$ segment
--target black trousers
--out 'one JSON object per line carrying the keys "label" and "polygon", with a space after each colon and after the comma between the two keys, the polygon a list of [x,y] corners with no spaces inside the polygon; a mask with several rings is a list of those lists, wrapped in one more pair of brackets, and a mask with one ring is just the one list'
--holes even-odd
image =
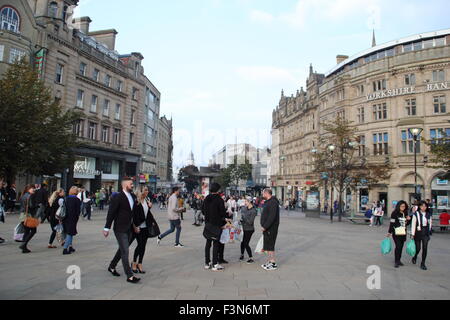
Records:
{"label": "black trousers", "polygon": [[145,253],[147,243],[148,239],[148,228],[141,228],[139,234],[133,233],[135,238],[136,238],[138,244],[134,252],[134,257],[133,262],[137,262],[138,260],[137,259],[139,258],[139,264],[142,264]]}
{"label": "black trousers", "polygon": [[253,234],[254,234],[255,231],[244,231],[243,239],[241,243],[241,254],[243,257],[245,250],[246,250],[248,254],[249,258],[252,258],[252,251],[249,245],[250,242]]}
{"label": "black trousers", "polygon": [[114,232],[119,246],[119,248],[110,264],[110,268],[115,269],[119,261],[122,260],[123,267],[125,272],[126,273],[128,278],[129,278],[133,277],[133,273],[129,262],[129,249],[131,236],[130,232],[124,233],[122,233]]}
{"label": "black trousers", "polygon": [[212,245],[213,247],[213,251],[212,262],[213,266],[217,264],[221,261],[223,260],[224,252],[224,244],[221,244],[219,240],[206,240],[205,251],[205,263],[208,265],[211,261],[210,255],[211,247]]}
{"label": "black trousers", "polygon": [[395,244],[395,263],[397,263],[401,262],[401,258],[403,250],[404,244],[406,241],[406,236],[399,236],[393,235],[393,239]]}
{"label": "black trousers", "polygon": [[56,237],[56,233],[55,228],[58,224],[58,220],[54,217],[49,217],[48,221],[49,221],[51,229],[52,232],[49,240],[49,244],[52,245]]}
{"label": "black trousers", "polygon": [[25,231],[23,238],[23,243],[21,247],[26,248],[31,239],[33,238],[37,231],[37,228],[29,228],[25,226],[24,225]]}
{"label": "black trousers", "polygon": [[416,254],[414,258],[417,259],[418,255],[422,249],[422,264],[426,264],[425,263],[427,257],[428,245],[430,238],[427,234],[423,233],[416,232],[414,239],[416,247]]}

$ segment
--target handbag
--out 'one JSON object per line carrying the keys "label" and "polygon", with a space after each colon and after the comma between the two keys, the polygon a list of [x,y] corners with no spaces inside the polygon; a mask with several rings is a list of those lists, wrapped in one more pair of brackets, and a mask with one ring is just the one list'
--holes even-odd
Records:
{"label": "handbag", "polygon": [[395,228],[395,235],[398,236],[402,236],[406,235],[406,228],[404,227],[397,227],[399,228]]}
{"label": "handbag", "polygon": [[155,222],[148,228],[148,237],[150,238],[154,238],[160,235],[161,234],[160,229],[158,225],[155,220]]}
{"label": "handbag", "polygon": [[214,225],[209,222],[207,222],[204,229],[203,236],[208,240],[212,240],[216,241],[220,239],[222,232],[222,231],[221,227]]}
{"label": "handbag", "polygon": [[37,218],[33,218],[32,216],[28,215],[29,204],[29,200],[28,198],[27,203],[25,215],[24,226],[32,229],[37,228],[39,225],[39,219]]}
{"label": "handbag", "polygon": [[67,208],[66,210],[65,199],[63,203],[61,206],[60,206],[56,212],[56,218],[62,220],[66,217]]}

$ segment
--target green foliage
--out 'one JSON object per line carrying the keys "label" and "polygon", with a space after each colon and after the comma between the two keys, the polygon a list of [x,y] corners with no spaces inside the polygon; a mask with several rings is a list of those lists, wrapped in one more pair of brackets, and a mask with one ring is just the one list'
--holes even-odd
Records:
{"label": "green foliage", "polygon": [[223,188],[225,188],[233,186],[237,186],[241,180],[247,180],[251,178],[252,174],[252,166],[247,159],[244,164],[237,164],[237,161],[226,168],[222,170],[222,174],[217,181],[221,184]]}
{"label": "green foliage", "polygon": [[180,170],[178,174],[178,179],[180,182],[184,182],[188,191],[191,192],[194,190],[200,185],[199,181],[199,177],[197,174],[199,173],[199,169],[195,166],[188,166],[181,169]]}
{"label": "green foliage", "polygon": [[50,91],[38,77],[37,73],[33,70],[29,63],[23,60],[12,65],[0,81],[0,143],[0,176],[8,181],[13,181],[15,176],[19,173],[26,173],[38,176],[43,175],[51,175],[61,172],[72,164],[74,160],[72,149],[77,146],[76,138],[72,132],[72,123],[79,118],[79,114],[72,111],[64,111],[60,104],[52,98]]}
{"label": "green foliage", "polygon": [[437,169],[442,169],[450,171],[450,137],[443,133],[443,136],[437,139],[430,141],[424,141],[430,148],[430,152],[432,156],[429,161],[434,165],[429,166]]}

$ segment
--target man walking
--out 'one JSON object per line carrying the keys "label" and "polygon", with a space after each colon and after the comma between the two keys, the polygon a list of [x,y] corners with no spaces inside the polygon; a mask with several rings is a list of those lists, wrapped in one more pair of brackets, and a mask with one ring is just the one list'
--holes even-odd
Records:
{"label": "man walking", "polygon": [[275,246],[277,238],[279,225],[280,221],[280,208],[278,200],[272,196],[272,189],[264,189],[263,196],[266,201],[264,207],[263,212],[261,216],[261,223],[263,234],[264,241],[264,245],[263,249],[268,255],[269,260],[267,264],[262,265],[262,268],[268,271],[276,270],[278,267],[276,263],[275,256]]}
{"label": "man walking", "polygon": [[49,198],[49,194],[47,190],[47,184],[43,183],[40,188],[36,191],[36,202],[38,206],[37,217],[41,219],[41,223],[45,223],[44,222],[47,218],[47,211],[46,209],[49,204],[48,202]]}
{"label": "man walking", "polygon": [[172,194],[168,201],[168,216],[170,224],[170,229],[161,235],[157,237],[157,244],[159,245],[162,239],[176,230],[176,237],[175,248],[182,248],[184,247],[180,242],[180,236],[182,228],[181,227],[181,223],[180,214],[186,209],[178,207],[178,199],[180,192],[178,187],[174,187],[172,190]]}
{"label": "man walking", "polygon": [[113,197],[109,208],[105,227],[103,233],[105,237],[108,237],[113,221],[114,223],[114,233],[118,242],[119,248],[108,269],[108,271],[117,277],[121,275],[116,271],[116,267],[121,258],[125,273],[127,274],[127,282],[136,283],[140,281],[140,278],[134,277],[129,261],[129,251],[132,223],[132,211],[136,202],[136,196],[132,193],[133,189],[133,183],[131,179],[125,178],[122,182],[122,187],[123,191],[117,194],[117,196]]}
{"label": "man walking", "polygon": [[80,198],[81,204],[81,216],[82,214],[84,219],[88,214],[90,217],[90,204],[91,200],[89,196],[89,192],[82,186],[79,194],[78,195],[79,200]]}

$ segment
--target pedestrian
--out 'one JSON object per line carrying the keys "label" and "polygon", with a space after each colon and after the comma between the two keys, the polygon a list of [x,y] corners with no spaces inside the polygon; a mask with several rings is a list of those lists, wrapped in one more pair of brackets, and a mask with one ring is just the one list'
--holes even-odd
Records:
{"label": "pedestrian", "polygon": [[121,183],[122,187],[122,191],[116,196],[111,199],[111,203],[108,212],[105,226],[103,232],[105,238],[108,237],[112,225],[114,222],[114,233],[118,243],[119,248],[109,266],[108,270],[113,276],[118,277],[120,276],[116,269],[118,262],[122,260],[123,267],[127,277],[127,282],[135,284],[139,282],[141,279],[134,276],[129,262],[129,247],[130,243],[133,214],[133,209],[136,203],[136,197],[133,193],[133,183],[132,179],[124,178]]}
{"label": "pedestrian", "polygon": [[106,190],[105,189],[101,189],[99,195],[99,208],[100,210],[104,210],[104,206],[107,200]]}
{"label": "pedestrian", "polygon": [[[185,209],[184,202],[184,197],[180,195],[178,195],[178,208],[182,208]],[[185,211],[186,210],[182,210],[181,212],[180,210],[180,214],[181,220],[184,220],[184,215],[183,215]]]}
{"label": "pedestrian", "polygon": [[37,201],[35,187],[31,185],[29,185],[26,192],[22,198],[23,203],[22,204],[25,213],[25,217],[24,228],[25,230],[23,238],[23,244],[19,247],[22,251],[22,253],[27,254],[31,252],[28,247],[28,244],[37,232],[37,227],[27,226],[26,220],[29,218],[35,219],[39,222],[38,210],[39,206]]}
{"label": "pedestrian", "polygon": [[73,239],[77,234],[77,225],[79,220],[81,209],[81,200],[77,196],[79,190],[77,186],[72,186],[69,191],[69,195],[65,201],[66,211],[66,215],[63,221],[63,225],[64,231],[66,235],[64,246],[63,255],[67,255],[71,254],[76,251],[73,247]]}
{"label": "pedestrian", "polygon": [[241,244],[241,252],[240,261],[244,261],[244,254],[246,249],[249,258],[247,261],[248,265],[254,263],[252,252],[249,244],[254,233],[255,232],[254,223],[257,213],[256,209],[253,205],[252,198],[248,197],[245,201],[245,205],[241,211],[241,221],[243,232],[243,238]]}
{"label": "pedestrian", "polygon": [[[219,262],[220,258],[224,256],[222,251],[225,247],[221,245],[220,240],[221,234],[227,223],[227,219],[228,215],[225,208],[225,203],[219,193],[221,186],[217,183],[212,183],[210,187],[210,193],[203,202],[202,211],[205,218],[205,226],[204,235],[206,239],[205,250],[205,269],[210,269],[213,271],[223,271],[224,267]],[[213,246],[212,261],[210,256],[211,250],[211,246]]]}
{"label": "pedestrian", "polygon": [[162,239],[163,239],[168,235],[172,233],[176,230],[176,238],[175,247],[180,248],[184,247],[180,241],[181,229],[182,231],[180,215],[186,209],[178,207],[179,201],[178,203],[178,198],[180,194],[180,190],[177,186],[172,189],[172,194],[168,201],[168,217],[170,225],[170,229],[161,235],[157,237],[157,244],[159,245]]}
{"label": "pedestrian", "polygon": [[80,214],[83,215],[83,218],[86,218],[87,215],[91,213],[88,213],[88,210],[90,210],[90,203],[91,199],[89,197],[89,192],[83,187],[85,186],[81,186],[80,189],[80,191],[77,196],[78,198],[81,202],[81,207]]}
{"label": "pedestrian", "polygon": [[200,200],[200,196],[196,193],[195,193],[191,201],[191,208],[193,209],[194,213],[194,221],[193,225],[196,226],[200,226],[199,219],[200,221],[199,217],[198,212],[201,212]]}
{"label": "pedestrian", "polygon": [[59,189],[52,194],[49,200],[49,211],[48,220],[50,224],[51,230],[51,235],[49,241],[48,248],[51,249],[55,249],[58,247],[53,245],[53,243],[56,237],[56,233],[57,233],[55,229],[58,224],[59,226],[60,220],[56,217],[56,213],[60,207],[61,206],[62,206],[64,202],[65,192],[63,189]]}
{"label": "pedestrian", "polygon": [[289,211],[290,205],[290,199],[286,199],[284,205],[284,209]]}
{"label": "pedestrian", "polygon": [[441,231],[445,231],[447,228],[449,224],[450,216],[447,211],[445,211],[441,213],[439,217],[440,223],[440,229]]}
{"label": "pedestrian", "polygon": [[227,209],[228,217],[231,219],[235,218],[234,217],[234,215],[237,210],[237,203],[234,197],[230,197],[227,201]]}
{"label": "pedestrian", "polygon": [[6,192],[7,198],[5,211],[8,213],[14,213],[15,209],[16,199],[17,201],[17,196],[16,185],[14,184],[12,184],[6,188]]}
{"label": "pedestrian", "polygon": [[145,274],[146,273],[143,269],[143,261],[145,253],[147,243],[149,236],[149,229],[153,224],[157,224],[151,212],[151,210],[153,203],[147,198],[149,191],[147,187],[144,187],[143,191],[137,193],[137,203],[133,209],[133,234],[136,239],[138,244],[134,252],[134,256],[132,264],[132,271],[135,273]]}
{"label": "pedestrian", "polygon": [[402,200],[397,203],[396,207],[391,216],[390,225],[387,237],[391,237],[392,235],[395,245],[395,268],[398,268],[405,265],[401,262],[401,258],[404,245],[407,239],[407,233],[406,228],[410,223],[411,219],[408,215],[408,206],[406,202]]}
{"label": "pedestrian", "polygon": [[265,200],[265,204],[261,218],[261,223],[263,234],[264,242],[263,249],[268,255],[268,262],[261,267],[268,271],[276,270],[278,267],[275,256],[275,248],[278,232],[280,221],[280,206],[278,201],[272,194],[272,189],[264,189],[263,196]]}
{"label": "pedestrian", "polygon": [[382,226],[381,219],[384,215],[384,213],[382,205],[380,201],[378,201],[375,207],[375,208],[372,209],[372,211],[375,221],[375,226]]}
{"label": "pedestrian", "polygon": [[430,214],[427,202],[423,201],[419,201],[419,210],[412,216],[412,220],[411,235],[415,242],[416,248],[416,255],[412,258],[412,263],[415,264],[417,263],[417,258],[421,250],[422,250],[421,270],[427,270],[426,263],[427,253],[428,249],[428,245],[430,238],[430,231],[432,227],[432,215]]}
{"label": "pedestrian", "polygon": [[46,216],[48,204],[49,196],[48,190],[47,189],[48,187],[46,183],[42,183],[40,188],[35,192],[36,196],[36,200],[38,207],[37,216],[41,219],[41,223],[45,223],[44,222],[47,218]]}

